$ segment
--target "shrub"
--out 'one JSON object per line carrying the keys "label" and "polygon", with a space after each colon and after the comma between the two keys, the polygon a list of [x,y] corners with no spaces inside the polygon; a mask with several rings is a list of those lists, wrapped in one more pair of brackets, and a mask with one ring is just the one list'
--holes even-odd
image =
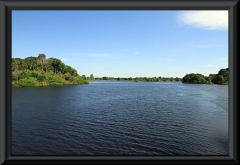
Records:
{"label": "shrub", "polygon": [[30,78],[25,78],[18,80],[20,81],[18,81],[14,83],[18,86],[26,87],[24,86],[38,86],[38,82],[36,78],[32,77],[28,77]]}

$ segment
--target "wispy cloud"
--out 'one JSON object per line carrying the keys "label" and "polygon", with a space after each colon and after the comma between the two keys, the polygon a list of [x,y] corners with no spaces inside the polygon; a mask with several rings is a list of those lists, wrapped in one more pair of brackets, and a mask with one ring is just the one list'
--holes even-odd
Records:
{"label": "wispy cloud", "polygon": [[228,57],[224,57],[222,58],[218,58],[218,60],[228,60]]}
{"label": "wispy cloud", "polygon": [[225,64],[219,65],[214,65],[210,64],[206,66],[209,67],[225,67]]}
{"label": "wispy cloud", "polygon": [[194,48],[209,48],[211,46],[209,45],[192,45],[189,47]]}
{"label": "wispy cloud", "polygon": [[129,50],[121,50],[125,52]]}
{"label": "wispy cloud", "polygon": [[91,54],[90,56],[97,57],[103,57],[112,56],[112,54],[103,54],[93,53],[95,54]]}
{"label": "wispy cloud", "polygon": [[73,53],[70,55],[75,56],[81,56],[81,54],[79,53]]}
{"label": "wispy cloud", "polygon": [[178,21],[182,24],[189,25],[193,27],[201,28],[211,30],[227,30],[228,28],[228,11],[222,10],[210,10],[212,11],[207,10],[205,11],[183,11],[179,12],[178,17]]}
{"label": "wispy cloud", "polygon": [[210,64],[206,66],[209,67],[214,67],[215,66],[216,67],[218,65],[214,65]]}
{"label": "wispy cloud", "polygon": [[207,64],[209,65],[194,65],[197,67],[201,67],[206,68],[206,67],[208,68],[219,67],[217,68],[221,67],[225,67],[225,64],[220,65],[214,64],[215,65],[211,64]]}
{"label": "wispy cloud", "polygon": [[203,49],[201,50],[206,49],[213,49],[226,47],[225,48],[229,47],[227,45],[219,44],[175,44],[177,45],[173,45],[175,46],[175,50],[180,51],[186,51],[190,50]]}
{"label": "wispy cloud", "polygon": [[227,47],[226,45],[216,44],[207,44],[209,45],[203,44],[200,44],[196,45],[190,45],[191,48],[214,48]]}
{"label": "wispy cloud", "polygon": [[72,61],[72,59],[61,59],[61,61]]}

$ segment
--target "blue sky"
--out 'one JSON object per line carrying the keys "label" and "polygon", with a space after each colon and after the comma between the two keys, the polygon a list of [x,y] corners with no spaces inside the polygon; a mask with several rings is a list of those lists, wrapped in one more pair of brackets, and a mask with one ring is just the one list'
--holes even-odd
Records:
{"label": "blue sky", "polygon": [[52,57],[60,59],[66,64],[71,66],[77,70],[79,74],[88,76],[92,74],[96,77],[101,77],[105,76],[114,77],[182,77],[189,73],[200,73],[207,76],[211,73],[216,73],[222,68],[228,68],[228,11],[148,11],[83,11],[12,11],[12,58],[25,58],[31,56],[37,57],[40,53],[44,53],[48,58]]}

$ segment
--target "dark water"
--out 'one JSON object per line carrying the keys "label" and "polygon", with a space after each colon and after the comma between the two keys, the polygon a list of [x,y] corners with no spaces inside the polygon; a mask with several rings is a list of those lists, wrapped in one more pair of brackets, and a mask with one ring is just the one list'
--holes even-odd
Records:
{"label": "dark water", "polygon": [[184,84],[177,82],[161,82],[157,83],[141,82],[109,82],[99,81],[84,85],[56,87],[39,87],[13,88],[12,99],[12,155],[228,155],[228,85],[206,85]]}

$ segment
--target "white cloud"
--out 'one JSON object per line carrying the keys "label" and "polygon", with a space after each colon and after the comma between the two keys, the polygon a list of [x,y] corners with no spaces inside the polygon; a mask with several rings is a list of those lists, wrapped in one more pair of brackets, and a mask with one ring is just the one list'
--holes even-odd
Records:
{"label": "white cloud", "polygon": [[91,54],[91,56],[98,57],[102,57],[111,56],[113,54],[98,54],[94,53],[96,54]]}
{"label": "white cloud", "polygon": [[121,50],[125,52],[128,50]]}
{"label": "white cloud", "polygon": [[207,68],[205,67],[211,68],[216,67],[220,68],[218,67],[222,68],[220,67],[225,67],[225,65],[217,65],[213,64],[215,65],[211,64],[207,64],[209,65],[195,65],[196,67],[200,67]]}
{"label": "white cloud", "polygon": [[207,10],[205,11],[183,11],[179,12],[178,19],[178,21],[182,24],[191,25],[189,26],[200,28],[211,30],[227,30],[228,28],[228,11],[226,10],[210,10],[212,11]]}
{"label": "white cloud", "polygon": [[72,59],[61,59],[61,61],[72,61]]}
{"label": "white cloud", "polygon": [[209,65],[206,66],[208,67],[225,67],[222,65],[213,65],[209,64]]}

